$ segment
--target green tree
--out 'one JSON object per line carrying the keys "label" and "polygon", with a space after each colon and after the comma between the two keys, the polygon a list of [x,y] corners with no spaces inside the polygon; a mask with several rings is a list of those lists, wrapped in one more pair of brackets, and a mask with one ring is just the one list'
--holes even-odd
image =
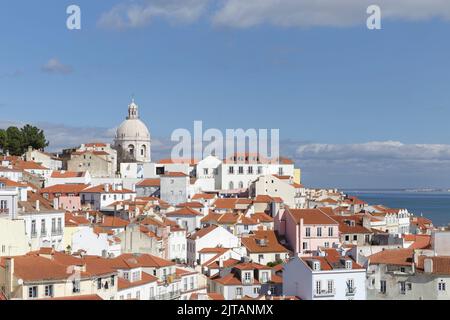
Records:
{"label": "green tree", "polygon": [[0,129],[0,149],[3,153],[4,152],[7,140],[6,131],[4,129]]}
{"label": "green tree", "polygon": [[9,151],[11,155],[16,155],[18,156],[23,154],[23,136],[21,130],[16,127],[9,127],[6,131],[6,141],[5,150]]}
{"label": "green tree", "polygon": [[25,152],[29,146],[33,147],[33,149],[43,149],[49,145],[49,142],[47,141],[43,130],[31,125],[27,124],[21,130],[23,142],[23,152]]}

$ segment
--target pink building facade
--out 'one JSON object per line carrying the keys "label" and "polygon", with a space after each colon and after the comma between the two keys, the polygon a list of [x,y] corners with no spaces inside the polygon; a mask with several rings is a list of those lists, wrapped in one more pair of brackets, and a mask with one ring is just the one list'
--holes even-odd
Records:
{"label": "pink building facade", "polygon": [[275,219],[275,228],[280,235],[284,235],[294,253],[299,256],[309,255],[320,247],[331,248],[339,243],[339,226],[338,222],[331,218],[320,209],[290,209],[288,208],[279,212]]}

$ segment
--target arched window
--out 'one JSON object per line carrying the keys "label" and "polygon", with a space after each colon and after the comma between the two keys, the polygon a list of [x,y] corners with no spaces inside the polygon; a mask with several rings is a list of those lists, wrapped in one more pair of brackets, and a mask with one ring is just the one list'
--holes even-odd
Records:
{"label": "arched window", "polygon": [[234,189],[234,185],[233,181],[230,181],[229,184],[229,188],[230,190]]}
{"label": "arched window", "polygon": [[129,154],[133,156],[134,156],[134,145],[130,144],[128,147]]}
{"label": "arched window", "polygon": [[145,156],[146,154],[146,145],[142,145],[141,150],[141,156]]}
{"label": "arched window", "polygon": [[244,188],[244,184],[241,180],[239,183],[239,188],[242,189]]}

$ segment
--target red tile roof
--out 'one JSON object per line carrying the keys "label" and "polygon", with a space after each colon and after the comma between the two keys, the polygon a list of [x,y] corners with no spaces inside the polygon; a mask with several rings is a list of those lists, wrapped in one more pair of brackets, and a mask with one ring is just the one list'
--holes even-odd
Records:
{"label": "red tile roof", "polygon": [[158,178],[154,179],[145,179],[139,182],[136,186],[143,187],[159,187],[160,185],[160,179]]}
{"label": "red tile roof", "polygon": [[201,216],[203,215],[199,212],[195,210],[190,207],[186,207],[178,210],[167,213],[166,214],[167,217],[184,216]]}
{"label": "red tile roof", "polygon": [[120,194],[124,194],[135,193],[134,191],[127,189],[123,188],[120,190],[119,191],[117,187],[114,191],[112,185],[107,185],[109,186],[109,190],[110,191],[106,192],[105,187],[106,186],[102,184],[83,190],[82,193],[101,193]]}
{"label": "red tile roof", "polygon": [[86,174],[86,172],[82,172],[64,171],[53,171],[51,175],[52,178],[77,178],[84,177]]}
{"label": "red tile roof", "polygon": [[414,253],[414,249],[387,249],[370,256],[369,257],[370,264],[383,264],[390,265],[411,266],[415,260],[413,259]]}
{"label": "red tile roof", "polygon": [[336,221],[319,209],[288,209],[288,214],[290,214],[296,223],[299,224],[301,219],[303,219],[303,223],[307,225],[338,225],[338,222]]}

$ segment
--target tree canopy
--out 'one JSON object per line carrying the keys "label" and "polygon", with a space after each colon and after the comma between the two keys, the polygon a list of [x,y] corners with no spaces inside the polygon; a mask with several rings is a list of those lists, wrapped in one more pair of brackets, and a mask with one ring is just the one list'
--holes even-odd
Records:
{"label": "tree canopy", "polygon": [[11,155],[19,156],[26,152],[26,151],[30,145],[34,149],[43,149],[48,146],[49,142],[47,141],[43,130],[28,124],[23,127],[19,128],[12,126],[6,129],[7,130],[0,129],[0,148],[4,153],[8,150]]}

